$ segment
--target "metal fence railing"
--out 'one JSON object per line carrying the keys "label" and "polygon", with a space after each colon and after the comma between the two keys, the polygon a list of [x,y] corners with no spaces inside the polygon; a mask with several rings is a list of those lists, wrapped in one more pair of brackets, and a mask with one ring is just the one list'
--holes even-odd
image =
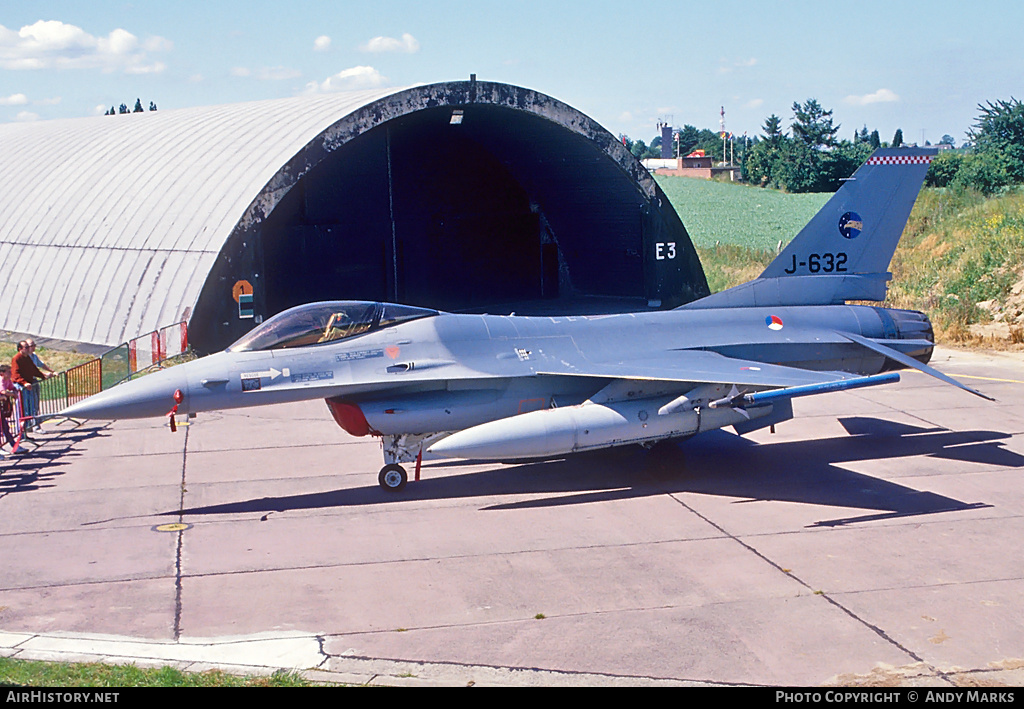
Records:
{"label": "metal fence railing", "polygon": [[102,390],[102,379],[101,360],[97,358],[54,375],[54,376],[34,384],[36,403],[35,412],[30,409],[25,413],[41,419],[53,416],[66,407]]}
{"label": "metal fence railing", "polygon": [[109,350],[98,357],[35,383],[30,390],[21,391],[8,418],[11,432],[20,437],[23,422],[36,420],[42,421],[55,415],[68,406],[155,367],[159,367],[169,360],[187,354],[189,350],[186,322],[181,322],[138,337]]}

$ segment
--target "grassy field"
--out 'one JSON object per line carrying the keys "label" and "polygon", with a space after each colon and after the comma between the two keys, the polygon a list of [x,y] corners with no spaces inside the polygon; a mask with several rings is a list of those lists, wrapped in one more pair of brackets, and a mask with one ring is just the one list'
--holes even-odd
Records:
{"label": "grassy field", "polygon": [[[59,372],[94,358],[89,355],[37,347],[36,353],[53,371]],[[17,351],[17,343],[0,342],[0,362],[9,363]]]}
{"label": "grassy field", "polygon": [[1019,346],[1024,340],[1024,193],[1016,191],[985,199],[978,193],[926,188],[918,199],[892,263],[893,280],[889,289],[888,305],[925,311],[932,317],[938,339],[949,342]]}
{"label": "grassy field", "polygon": [[699,248],[708,248],[718,245],[734,245],[757,251],[775,251],[780,241],[784,244],[791,240],[829,198],[832,194],[791,194],[746,185],[681,177],[667,177],[657,176],[656,180],[671,202],[685,225],[695,246]]}

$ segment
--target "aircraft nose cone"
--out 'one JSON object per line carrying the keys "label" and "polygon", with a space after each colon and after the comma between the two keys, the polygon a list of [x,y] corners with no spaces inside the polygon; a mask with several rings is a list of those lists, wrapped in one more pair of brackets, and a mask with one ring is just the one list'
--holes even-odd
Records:
{"label": "aircraft nose cone", "polygon": [[59,415],[71,418],[92,419],[120,419],[165,416],[175,405],[174,393],[179,389],[185,397],[179,409],[183,414],[187,410],[188,396],[187,378],[179,366],[165,370],[147,375],[135,380],[123,383],[89,397],[62,410]]}

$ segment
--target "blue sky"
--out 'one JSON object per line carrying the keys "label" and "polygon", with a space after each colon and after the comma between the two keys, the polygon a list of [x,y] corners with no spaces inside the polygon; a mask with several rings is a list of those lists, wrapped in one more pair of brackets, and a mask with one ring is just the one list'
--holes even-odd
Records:
{"label": "blue sky", "polygon": [[35,3],[0,0],[0,122],[90,116],[114,104],[155,101],[161,110],[375,86],[392,87],[464,79],[470,76],[533,88],[572,105],[615,133],[650,141],[660,120],[717,129],[722,106],[730,132],[758,134],[767,115],[777,113],[788,127],[793,102],[813,97],[833,112],[843,138],[865,124],[887,140],[901,127],[907,141],[937,140],[949,133],[960,143],[978,114],[978,103],[1024,96],[1023,3],[1005,0],[911,2],[864,0],[857,2],[649,2],[529,0],[514,2],[443,0],[348,2],[195,0],[116,2],[54,1]]}

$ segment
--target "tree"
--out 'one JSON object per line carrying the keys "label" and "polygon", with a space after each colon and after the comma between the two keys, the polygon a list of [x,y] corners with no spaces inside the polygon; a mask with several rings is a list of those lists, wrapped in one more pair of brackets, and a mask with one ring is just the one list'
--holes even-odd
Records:
{"label": "tree", "polygon": [[795,120],[791,127],[794,138],[798,139],[811,148],[815,150],[836,145],[836,135],[840,126],[833,124],[832,111],[825,111],[815,99],[810,98],[803,105],[795,101],[792,108]]}
{"label": "tree", "polygon": [[868,142],[860,142],[852,143],[846,140],[839,142],[832,150],[820,152],[820,169],[815,191],[834,192],[840,188],[844,179],[850,177],[870,156],[873,150]]}
{"label": "tree", "polygon": [[149,111],[156,111],[157,109],[155,102],[151,101],[149,105]]}
{"label": "tree", "polygon": [[870,136],[869,141],[870,146],[874,149],[880,148],[881,143],[879,134],[877,130],[873,130]]}
{"label": "tree", "polygon": [[138,97],[137,99],[133,110],[133,112],[143,112],[144,110],[142,106],[141,101]]}
{"label": "tree", "polygon": [[642,140],[636,140],[630,147],[630,151],[637,160],[643,159],[648,151],[646,143]]}
{"label": "tree", "polygon": [[794,139],[788,139],[781,147],[778,152],[778,157],[772,169],[772,182],[779,188],[789,192],[799,193],[819,191],[821,164],[821,153],[810,146],[802,140]]}
{"label": "tree", "polygon": [[778,156],[778,149],[770,144],[768,140],[756,142],[749,150],[743,165],[743,178],[748,181],[763,186],[775,185],[772,180],[774,166]]}
{"label": "tree", "polygon": [[767,141],[771,146],[776,147],[780,144],[784,135],[781,129],[781,119],[775,114],[771,114],[766,120],[763,127],[764,134]]}
{"label": "tree", "polygon": [[1014,182],[1008,166],[1009,161],[1004,155],[994,152],[976,152],[966,156],[949,186],[956,188],[970,188],[975,189],[988,197]]}
{"label": "tree", "polygon": [[648,148],[648,153],[653,153],[653,155],[648,155],[648,157],[661,157],[661,149],[662,139],[660,135],[657,135],[651,142]]}
{"label": "tree", "polygon": [[897,128],[892,142],[891,147],[896,148],[903,146],[903,134],[901,129]]}
{"label": "tree", "polygon": [[944,134],[937,145],[948,145],[955,148],[955,139],[948,134]]}
{"label": "tree", "polygon": [[119,108],[118,113],[121,114],[126,114],[129,112],[126,104],[122,103]]}
{"label": "tree", "polygon": [[1002,156],[1005,160],[1005,169],[1014,182],[1024,182],[1024,104],[1012,97],[1009,101],[1000,100],[977,106],[981,112],[977,124],[968,131],[968,137],[977,152]]}
{"label": "tree", "polygon": [[925,185],[933,187],[947,187],[952,183],[964,160],[964,154],[953,150],[943,150],[932,160],[925,178]]}
{"label": "tree", "polygon": [[678,134],[679,154],[682,156],[688,155],[697,145],[700,139],[700,131],[693,125],[686,124],[680,130]]}

